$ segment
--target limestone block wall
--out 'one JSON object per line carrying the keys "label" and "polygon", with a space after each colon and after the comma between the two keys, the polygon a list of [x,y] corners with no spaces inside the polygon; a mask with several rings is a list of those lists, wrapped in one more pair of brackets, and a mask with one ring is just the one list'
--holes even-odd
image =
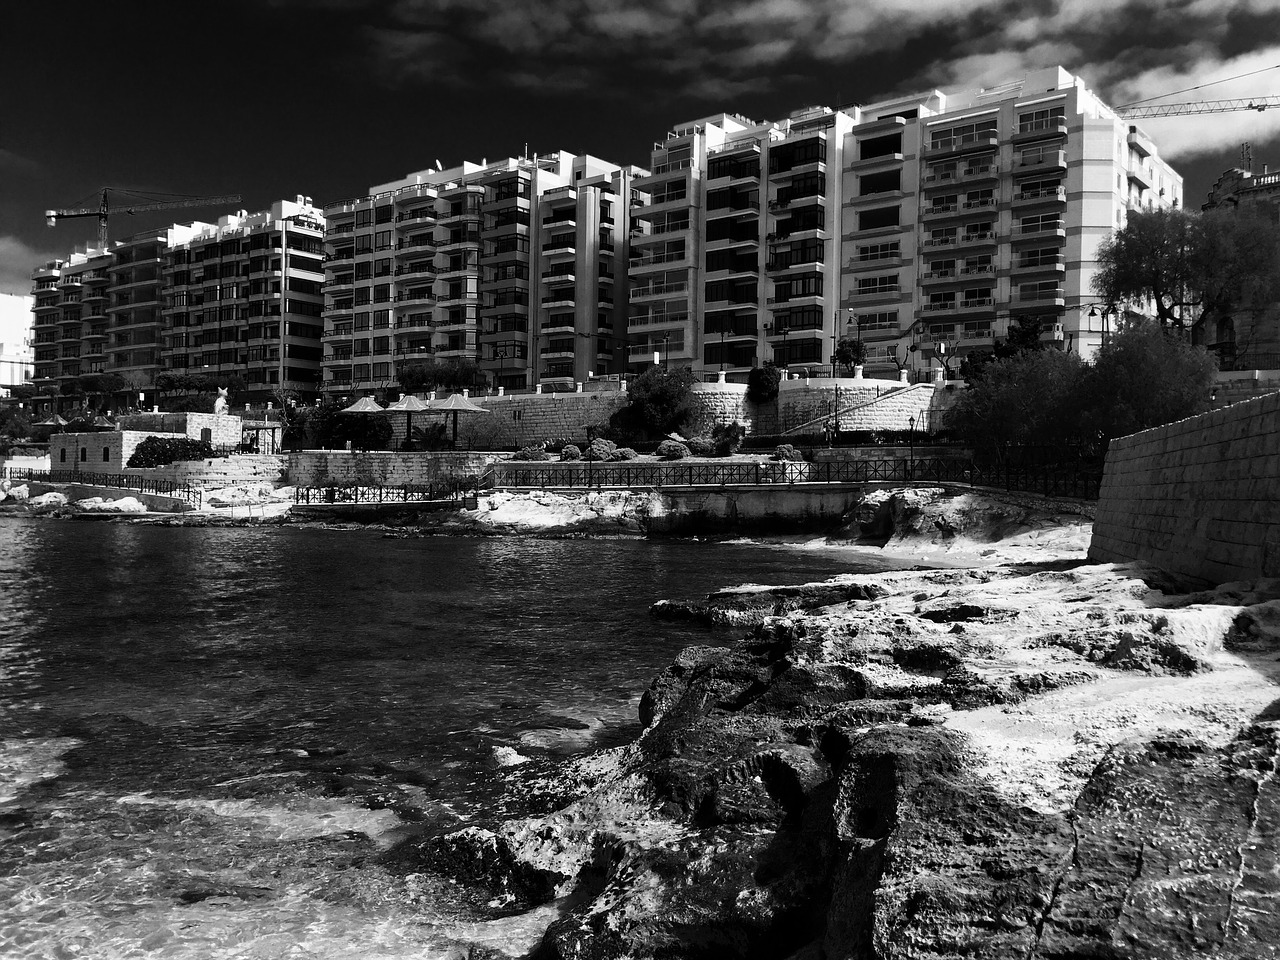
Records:
{"label": "limestone block wall", "polygon": [[1182,576],[1213,583],[1280,575],[1280,393],[1275,393],[1113,441],[1108,452],[1089,557],[1096,562],[1145,561]]}
{"label": "limestone block wall", "polygon": [[214,489],[233,485],[262,483],[277,485],[284,481],[287,459],[284,455],[237,455],[206,460],[178,462],[160,467],[142,469],[124,469],[125,474],[172,481],[177,483]]}
{"label": "limestone block wall", "polygon": [[237,416],[187,412],[170,412],[166,413],[144,413],[121,416],[119,422],[120,430],[162,434],[174,434],[200,440],[205,430],[209,431],[209,440],[215,446],[234,446],[241,442],[243,419]]}
{"label": "limestone block wall", "polygon": [[361,484],[392,486],[427,484],[455,476],[473,476],[483,472],[491,463],[502,458],[504,454],[456,452],[404,453],[377,451],[364,453],[341,451],[300,451],[287,454],[287,479],[289,483],[302,486]]}
{"label": "limestone block wall", "polygon": [[841,402],[840,429],[844,431],[867,431],[882,430],[905,431],[911,429],[911,419],[915,418],[914,428],[923,435],[945,428],[946,413],[954,406],[960,395],[959,389],[925,384],[914,384],[883,395],[860,405],[847,405]]}
{"label": "limestone block wall", "polygon": [[156,433],[128,430],[87,433],[54,434],[50,438],[50,469],[57,471],[72,470],[93,473],[120,473],[139,444],[151,435],[181,440],[186,434],[176,433],[172,434]]}
{"label": "limestone block wall", "polygon": [[[611,390],[579,393],[529,394],[498,396],[471,396],[469,400],[491,411],[487,414],[460,413],[458,420],[458,444],[460,448],[480,450],[509,449],[560,437],[585,438],[587,424],[594,426],[607,423],[612,413],[627,402],[625,390]],[[421,428],[445,423],[451,437],[453,416],[424,411],[412,415],[412,427]],[[394,443],[398,447],[406,434],[406,414],[393,412],[386,414],[391,424]]]}

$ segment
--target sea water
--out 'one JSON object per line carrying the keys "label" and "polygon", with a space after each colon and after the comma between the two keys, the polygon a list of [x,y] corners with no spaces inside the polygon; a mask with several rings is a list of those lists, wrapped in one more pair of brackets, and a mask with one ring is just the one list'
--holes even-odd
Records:
{"label": "sea water", "polygon": [[688,643],[731,643],[737,634],[650,620],[648,605],[662,598],[694,599],[724,585],[800,583],[869,567],[848,553],[749,543],[384,537],[375,531],[306,528],[183,528],[121,523],[80,523],[0,517],[0,957],[22,957],[463,957],[474,943],[519,956],[537,941],[554,908],[507,916],[387,851],[406,839],[517,815],[501,776],[510,766],[623,742],[638,733],[637,700],[647,683]]}

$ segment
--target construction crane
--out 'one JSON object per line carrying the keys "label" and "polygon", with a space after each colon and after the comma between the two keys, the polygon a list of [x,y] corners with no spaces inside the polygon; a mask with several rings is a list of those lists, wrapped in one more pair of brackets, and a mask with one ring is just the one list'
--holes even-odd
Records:
{"label": "construction crane", "polygon": [[[108,243],[108,227],[110,207],[109,198],[111,194],[132,193],[118,188],[103,187],[99,195],[98,207],[89,207],[49,210],[45,211],[47,226],[54,227],[59,219],[98,217],[98,239],[100,247],[105,249]],[[240,203],[241,195],[201,197],[183,197],[158,201],[151,197],[134,194],[149,202],[117,205],[114,211],[132,214],[180,208]]]}
{"label": "construction crane", "polygon": [[1159,105],[1127,107],[1116,109],[1117,116],[1127,119],[1152,118],[1187,115],[1217,113],[1251,110],[1261,112],[1273,107],[1280,108],[1280,97],[1261,97],[1255,98],[1181,102]]}

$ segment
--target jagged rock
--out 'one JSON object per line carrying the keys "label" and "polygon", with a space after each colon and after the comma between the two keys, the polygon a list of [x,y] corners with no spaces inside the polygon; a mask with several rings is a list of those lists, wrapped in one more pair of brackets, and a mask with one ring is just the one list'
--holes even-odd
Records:
{"label": "jagged rock", "polygon": [[[1189,599],[1165,595],[1143,581],[1141,568],[1049,565],[984,570],[894,573],[817,585],[788,594],[757,590],[717,600],[771,611],[735,646],[687,648],[646,690],[640,707],[644,733],[579,781],[586,760],[565,767],[565,778],[583,784],[558,811],[485,831],[473,829],[419,845],[415,861],[528,905],[565,898],[536,955],[550,960],[645,958],[952,960],[1061,960],[1068,957],[1280,957],[1280,793],[1274,776],[1280,751],[1280,604],[1266,586]],[[805,607],[772,613],[792,598]]]}

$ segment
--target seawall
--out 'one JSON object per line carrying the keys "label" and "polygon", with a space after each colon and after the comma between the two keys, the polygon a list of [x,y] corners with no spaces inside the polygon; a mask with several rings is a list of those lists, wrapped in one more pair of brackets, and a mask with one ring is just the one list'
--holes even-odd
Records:
{"label": "seawall", "polygon": [[1280,576],[1280,432],[1276,432],[1280,408],[1280,393],[1274,393],[1113,441],[1108,452],[1089,557],[1096,562],[1145,561],[1181,577],[1216,584],[1237,580]]}

